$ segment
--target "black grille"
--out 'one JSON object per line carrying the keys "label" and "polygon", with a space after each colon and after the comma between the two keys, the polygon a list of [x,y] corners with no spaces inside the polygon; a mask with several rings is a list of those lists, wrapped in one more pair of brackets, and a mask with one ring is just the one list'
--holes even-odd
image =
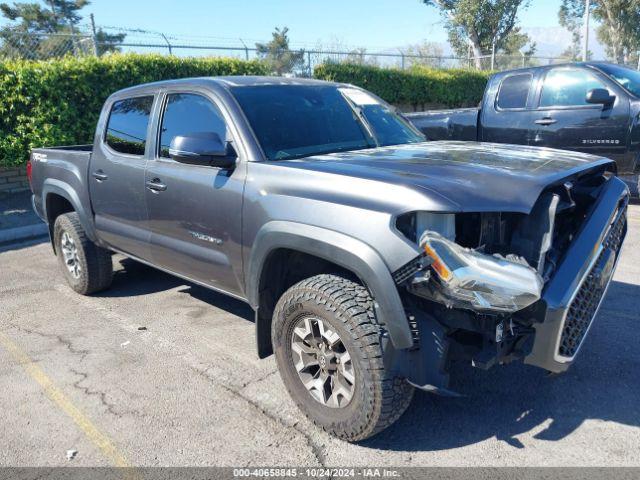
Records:
{"label": "black grille", "polygon": [[604,248],[600,256],[596,261],[593,267],[580,287],[573,301],[569,307],[562,332],[561,340],[558,350],[558,354],[565,357],[574,357],[595,315],[609,279],[600,279],[602,270],[598,267],[608,251],[613,251],[617,257],[624,236],[626,223],[626,208],[620,212],[612,226],[603,243]]}

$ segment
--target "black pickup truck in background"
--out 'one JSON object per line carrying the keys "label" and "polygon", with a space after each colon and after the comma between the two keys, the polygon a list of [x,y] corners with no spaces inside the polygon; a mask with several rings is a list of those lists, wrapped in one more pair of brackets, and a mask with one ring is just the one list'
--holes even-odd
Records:
{"label": "black pickup truck in background", "polygon": [[479,108],[432,111],[407,114],[408,118],[431,140],[472,140],[546,147],[578,151],[607,157],[616,161],[619,174],[629,185],[636,196],[638,185],[640,138],[640,72],[610,63],[592,63],[588,62],[527,68],[497,73],[489,81]]}

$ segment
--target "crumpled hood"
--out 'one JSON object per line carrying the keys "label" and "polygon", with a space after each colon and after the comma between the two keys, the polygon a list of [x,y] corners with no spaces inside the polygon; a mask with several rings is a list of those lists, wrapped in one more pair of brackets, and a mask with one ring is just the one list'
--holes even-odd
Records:
{"label": "crumpled hood", "polygon": [[302,159],[276,162],[284,166],[380,181],[401,185],[446,199],[456,211],[509,211],[529,213],[540,194],[547,186],[559,183],[601,165],[612,164],[611,160],[586,154],[544,148],[488,143],[441,141],[379,148],[309,157]]}

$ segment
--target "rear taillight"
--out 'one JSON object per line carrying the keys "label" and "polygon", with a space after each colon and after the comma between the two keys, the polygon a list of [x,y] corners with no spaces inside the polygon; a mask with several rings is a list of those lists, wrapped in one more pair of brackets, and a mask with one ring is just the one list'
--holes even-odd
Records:
{"label": "rear taillight", "polygon": [[27,161],[26,168],[26,175],[29,182],[30,187],[32,187],[32,163],[30,159]]}

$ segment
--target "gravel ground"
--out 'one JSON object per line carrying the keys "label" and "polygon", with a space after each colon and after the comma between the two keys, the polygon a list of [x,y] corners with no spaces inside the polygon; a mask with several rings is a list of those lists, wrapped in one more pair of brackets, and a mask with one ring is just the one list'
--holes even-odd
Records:
{"label": "gravel ground", "polygon": [[[419,392],[405,416],[389,430],[361,444],[350,444],[328,437],[308,422],[287,396],[272,359],[259,361],[255,353],[253,315],[246,305],[120,257],[113,257],[117,268],[112,289],[96,297],[80,297],[66,287],[49,245],[40,241],[0,248],[0,441],[0,466],[98,466],[121,465],[150,466],[365,466],[640,466],[640,206],[630,207],[630,233],[609,294],[574,367],[565,375],[551,378],[533,367],[516,364],[486,372],[466,367],[454,371],[454,387],[467,395],[456,399],[438,397]],[[77,450],[74,459],[67,460],[67,450]]]}

